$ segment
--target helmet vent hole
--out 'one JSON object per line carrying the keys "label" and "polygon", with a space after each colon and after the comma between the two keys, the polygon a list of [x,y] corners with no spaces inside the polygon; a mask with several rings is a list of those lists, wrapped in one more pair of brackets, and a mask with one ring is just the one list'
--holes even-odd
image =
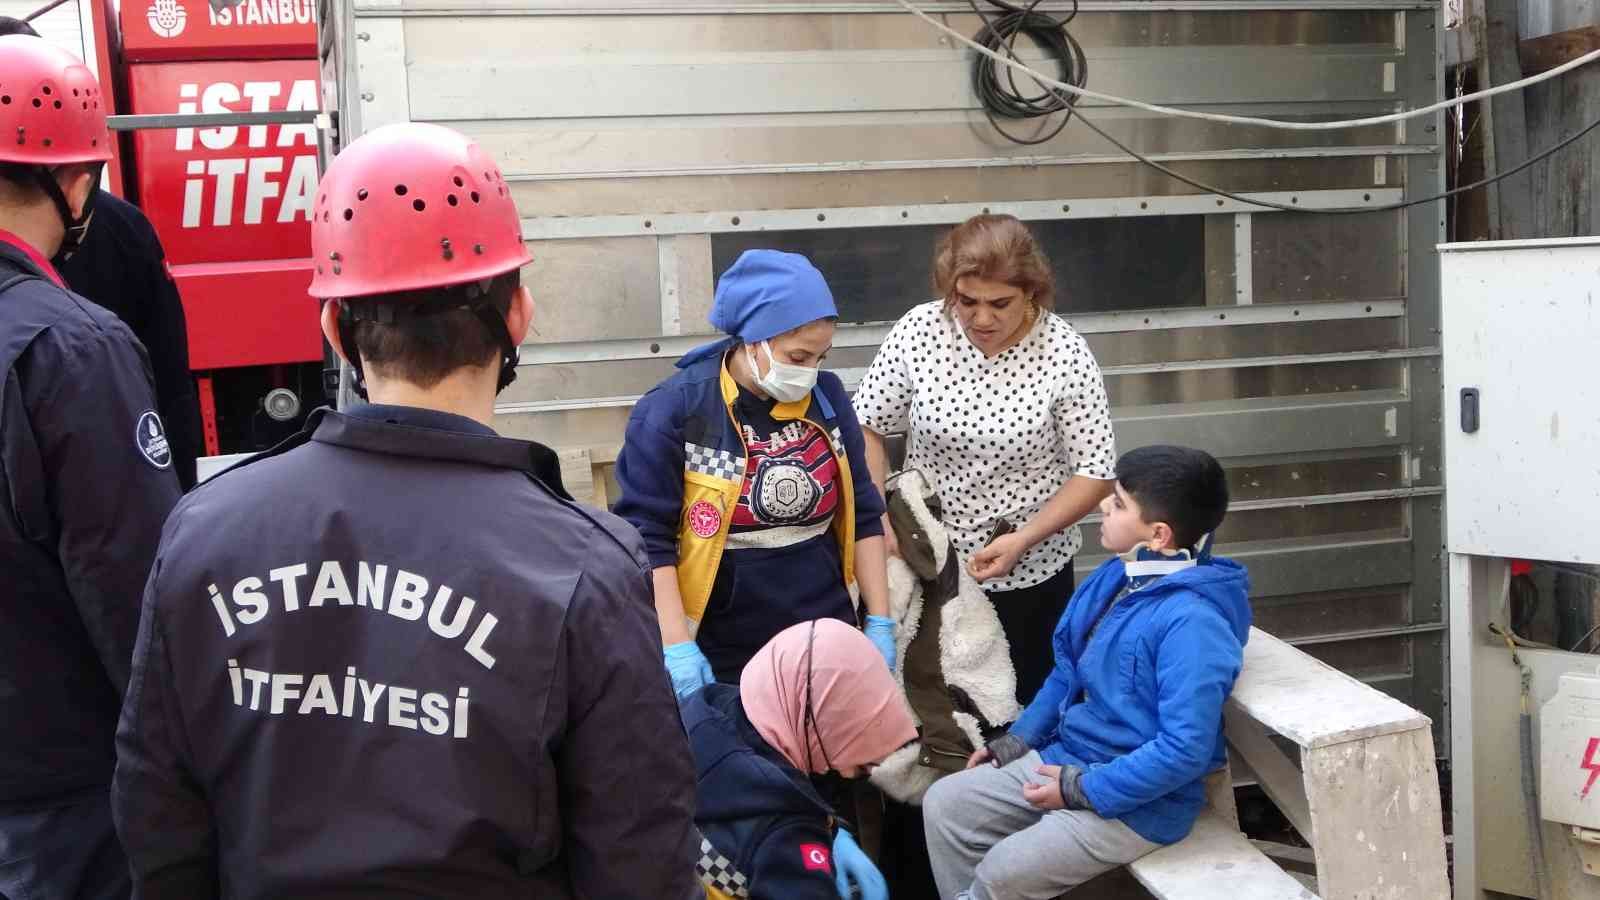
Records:
{"label": "helmet vent hole", "polygon": [[464,181],[459,175],[455,175],[452,180],[455,186],[459,188],[464,186]]}
{"label": "helmet vent hole", "polygon": [[470,193],[470,197],[471,201],[475,204],[480,202],[480,196],[478,192],[474,191]]}
{"label": "helmet vent hole", "polygon": [[343,213],[343,217],[345,221],[351,221],[353,218],[353,209],[346,208]]}
{"label": "helmet vent hole", "polygon": [[61,109],[63,105],[60,100],[54,100],[53,103],[53,108],[57,109]]}
{"label": "helmet vent hole", "polygon": [[412,205],[415,211],[421,212],[425,210],[426,204],[424,200],[419,198],[414,200]]}
{"label": "helmet vent hole", "polygon": [[42,85],[42,93],[48,96],[48,95],[52,94],[52,88],[48,85]]}
{"label": "helmet vent hole", "polygon": [[0,105],[9,105],[11,102],[11,97],[8,95],[0,96]]}
{"label": "helmet vent hole", "polygon": [[358,200],[364,201],[368,198],[369,194],[367,189],[363,188],[358,190],[357,195]]}
{"label": "helmet vent hole", "polygon": [[408,191],[407,187],[403,184],[398,184],[394,187],[394,191],[397,196],[405,196]]}
{"label": "helmet vent hole", "polygon": [[41,98],[33,98],[32,103],[33,107],[37,108],[41,108],[43,104]]}
{"label": "helmet vent hole", "polygon": [[452,207],[459,206],[459,200],[455,194],[449,194],[447,197],[447,203]]}

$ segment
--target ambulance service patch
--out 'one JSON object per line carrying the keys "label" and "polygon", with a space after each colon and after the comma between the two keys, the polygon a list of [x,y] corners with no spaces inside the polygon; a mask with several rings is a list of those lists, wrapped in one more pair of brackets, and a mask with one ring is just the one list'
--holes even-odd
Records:
{"label": "ambulance service patch", "polygon": [[717,534],[721,527],[722,521],[722,513],[711,503],[704,500],[699,500],[692,504],[688,513],[688,524],[693,534],[703,539],[712,537]]}
{"label": "ambulance service patch", "polygon": [[164,470],[169,468],[172,460],[170,446],[160,418],[156,412],[152,410],[141,414],[137,424],[135,442],[142,456],[155,468]]}

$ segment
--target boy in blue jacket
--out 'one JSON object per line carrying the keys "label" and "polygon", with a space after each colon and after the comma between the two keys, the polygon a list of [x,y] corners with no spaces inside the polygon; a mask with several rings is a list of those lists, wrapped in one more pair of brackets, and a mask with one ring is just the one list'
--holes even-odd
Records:
{"label": "boy in blue jacket", "polygon": [[1090,878],[1186,837],[1205,802],[1203,778],[1223,765],[1222,708],[1239,672],[1251,621],[1246,571],[1234,561],[1210,556],[1211,537],[1229,505],[1225,473],[1215,459],[1200,449],[1153,445],[1128,452],[1117,462],[1115,492],[1102,503],[1101,543],[1115,554],[1080,585],[1054,632],[1055,669],[1009,732],[972,754],[967,770],[937,782],[924,798],[927,843],[941,898],[967,900],[1050,900]]}

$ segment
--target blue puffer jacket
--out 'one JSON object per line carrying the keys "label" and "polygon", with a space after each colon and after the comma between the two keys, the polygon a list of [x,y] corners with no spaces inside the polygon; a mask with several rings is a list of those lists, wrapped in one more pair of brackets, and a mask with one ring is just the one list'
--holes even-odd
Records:
{"label": "blue puffer jacket", "polygon": [[1147,840],[1166,845],[1185,838],[1204,804],[1203,778],[1223,764],[1222,708],[1242,665],[1242,655],[1251,621],[1246,570],[1229,559],[1203,557],[1200,564],[1145,583],[1121,599],[1100,619],[1102,612],[1128,582],[1124,560],[1108,560],[1078,587],[1054,633],[1055,670],[1011,730],[1039,751],[1047,764],[1083,767],[1082,789],[1099,816],[1120,819]]}

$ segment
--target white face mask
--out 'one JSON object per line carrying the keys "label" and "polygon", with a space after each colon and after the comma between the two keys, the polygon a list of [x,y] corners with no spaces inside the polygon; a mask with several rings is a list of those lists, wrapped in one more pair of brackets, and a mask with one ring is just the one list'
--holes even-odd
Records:
{"label": "white face mask", "polygon": [[818,378],[818,369],[810,367],[780,362],[775,359],[768,341],[760,342],[769,361],[769,371],[764,375],[758,375],[759,369],[748,344],[744,348],[748,364],[757,384],[765,393],[781,402],[795,402],[807,396],[815,386]]}

